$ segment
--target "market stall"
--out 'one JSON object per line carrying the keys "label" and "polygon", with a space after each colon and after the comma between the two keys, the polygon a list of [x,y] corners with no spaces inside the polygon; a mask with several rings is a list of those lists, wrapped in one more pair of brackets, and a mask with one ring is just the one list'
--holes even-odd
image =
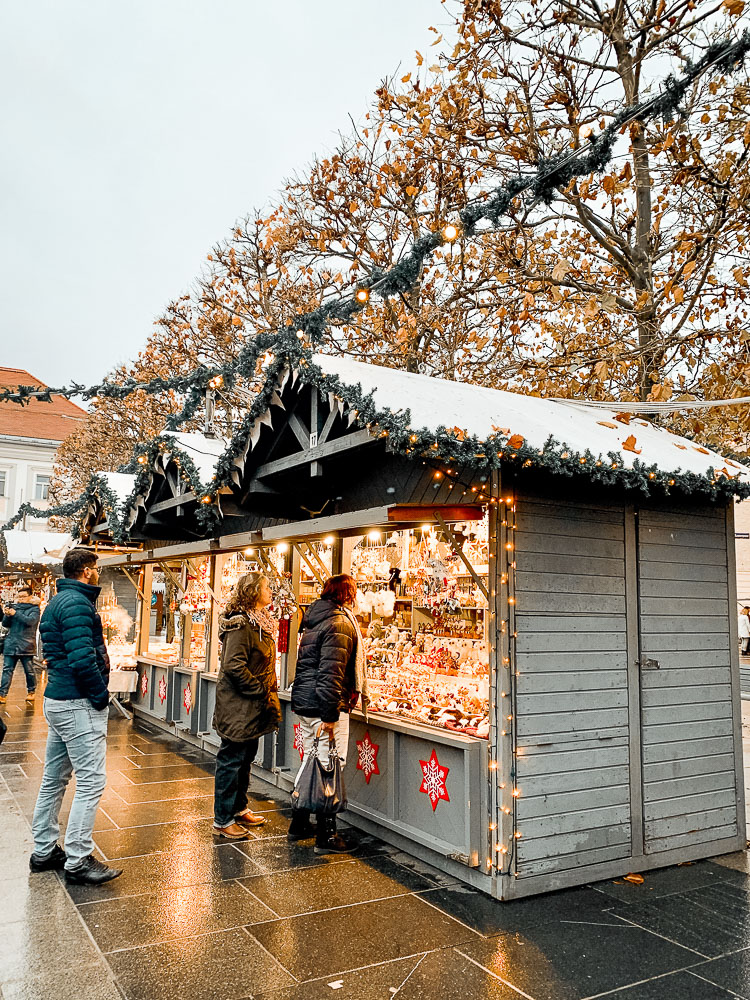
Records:
{"label": "market stall", "polygon": [[209,748],[217,742],[210,726],[218,654],[217,617],[235,575],[255,566],[269,575],[278,595],[280,626],[279,680],[285,716],[277,738],[265,738],[257,771],[280,787],[289,788],[300,762],[298,728],[286,694],[294,675],[297,616],[289,608],[311,603],[329,572],[351,572],[358,581],[358,613],[366,635],[373,703],[367,719],[355,711],[346,774],[352,822],[421,855],[445,870],[502,899],[737,849],[745,840],[734,586],[732,496],[715,485],[747,478],[747,470],[642,420],[384,369],[323,357],[318,367],[285,374],[267,411],[231,447],[232,485],[216,488],[222,457],[200,484],[175,477],[176,448],[154,460],[142,502],[131,511],[132,535],[144,548],[111,562],[138,574],[143,597],[139,623],[137,711]]}

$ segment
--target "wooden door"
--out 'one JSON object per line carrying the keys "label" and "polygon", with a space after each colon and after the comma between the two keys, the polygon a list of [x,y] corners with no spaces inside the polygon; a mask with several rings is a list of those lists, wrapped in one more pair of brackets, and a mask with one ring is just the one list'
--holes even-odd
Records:
{"label": "wooden door", "polygon": [[524,494],[518,497],[515,538],[516,714],[517,831],[516,868],[519,878],[570,871],[630,857],[633,844],[631,789],[631,693],[626,576],[626,512],[623,506],[556,500]]}
{"label": "wooden door", "polygon": [[643,823],[644,853],[657,853],[738,836],[738,800],[732,689],[732,650],[730,646],[733,588],[727,558],[727,525],[724,507],[660,510],[641,507],[637,512],[639,657],[642,737]]}

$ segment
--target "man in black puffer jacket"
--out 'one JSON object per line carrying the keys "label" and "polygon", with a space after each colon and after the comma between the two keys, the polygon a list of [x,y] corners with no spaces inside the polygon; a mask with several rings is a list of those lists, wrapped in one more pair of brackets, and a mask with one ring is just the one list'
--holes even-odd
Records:
{"label": "man in black puffer jacket", "polygon": [[[304,755],[311,752],[316,735],[321,734],[320,754],[326,759],[325,746],[329,738],[333,737],[343,769],[346,759],[349,730],[349,713],[357,700],[355,675],[357,644],[357,630],[346,609],[354,604],[356,597],[356,582],[350,575],[341,574],[326,581],[320,598],[311,605],[303,619],[292,693],[292,710],[299,716]],[[352,850],[336,832],[335,816],[317,814],[315,854],[348,852]],[[303,839],[312,833],[308,813],[294,809],[287,839],[294,841]]]}
{"label": "man in black puffer jacket", "polygon": [[[94,857],[93,826],[106,781],[106,750],[109,662],[96,602],[99,595],[97,557],[91,550],[76,548],[67,553],[63,561],[64,579],[57,582],[57,592],[42,616],[40,632],[49,674],[44,700],[44,714],[49,726],[44,771],[32,823],[35,850],[30,859],[30,867],[33,872],[64,868],[68,882],[99,885],[120,875],[122,870],[109,867]],[[66,787],[73,773],[76,778],[76,789],[67,826],[64,852],[58,845],[59,813]]]}

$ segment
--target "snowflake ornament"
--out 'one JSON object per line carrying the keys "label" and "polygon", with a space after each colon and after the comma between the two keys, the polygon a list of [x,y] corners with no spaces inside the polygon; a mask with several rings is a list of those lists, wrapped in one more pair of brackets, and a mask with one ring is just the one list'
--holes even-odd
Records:
{"label": "snowflake ornament", "polygon": [[304,749],[301,728],[301,724],[294,724],[294,737],[293,748],[297,750],[302,762],[304,755]]}
{"label": "snowflake ornament", "polygon": [[192,693],[189,681],[183,691],[183,705],[188,713],[190,713],[192,705]]}
{"label": "snowflake ornament", "polygon": [[439,764],[434,748],[428,761],[420,761],[423,778],[419,791],[428,795],[434,812],[440,800],[450,801],[447,789],[446,779],[450,769]]}
{"label": "snowflake ornament", "polygon": [[369,731],[366,731],[362,741],[356,741],[358,754],[357,769],[362,771],[368,785],[373,774],[378,775],[380,774],[377,758],[379,750],[379,745],[372,742],[370,736]]}
{"label": "snowflake ornament", "polygon": [[148,675],[144,672],[141,677],[140,688],[142,698],[145,699],[147,695],[148,691]]}
{"label": "snowflake ornament", "polygon": [[160,680],[158,689],[159,699],[162,704],[166,701],[167,693],[167,684],[166,679],[163,675]]}

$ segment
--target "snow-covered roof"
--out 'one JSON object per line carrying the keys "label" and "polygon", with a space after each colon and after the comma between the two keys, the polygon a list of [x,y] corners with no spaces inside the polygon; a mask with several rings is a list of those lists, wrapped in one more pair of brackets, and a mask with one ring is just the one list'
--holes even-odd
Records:
{"label": "snow-covered roof", "polygon": [[411,429],[435,431],[440,427],[459,428],[467,436],[476,436],[481,442],[496,433],[521,436],[529,447],[541,449],[551,436],[573,452],[589,452],[604,460],[610,452],[620,452],[625,467],[632,467],[636,460],[667,473],[688,472],[704,475],[710,470],[726,469],[729,474],[750,483],[750,469],[638,417],[631,418],[628,423],[616,419],[618,410],[595,409],[572,401],[557,401],[366,364],[343,357],[316,354],[313,360],[324,374],[337,376],[345,386],[359,385],[365,394],[371,393],[378,410],[409,411]]}
{"label": "snow-covered roof", "polygon": [[183,451],[191,458],[197,469],[202,483],[207,484],[212,480],[218,459],[226,450],[228,441],[218,437],[212,438],[198,432],[165,432],[175,439],[179,447]]}
{"label": "snow-covered roof", "polygon": [[113,472],[106,472],[100,471],[95,474],[105,481],[109,489],[114,495],[119,505],[123,505],[132,494],[135,482],[135,476],[132,474]]}
{"label": "snow-covered roof", "polygon": [[5,530],[4,535],[8,564],[28,564],[47,565],[58,564],[62,562],[63,557],[72,544],[72,537],[71,533],[40,531],[24,531],[20,529]]}

